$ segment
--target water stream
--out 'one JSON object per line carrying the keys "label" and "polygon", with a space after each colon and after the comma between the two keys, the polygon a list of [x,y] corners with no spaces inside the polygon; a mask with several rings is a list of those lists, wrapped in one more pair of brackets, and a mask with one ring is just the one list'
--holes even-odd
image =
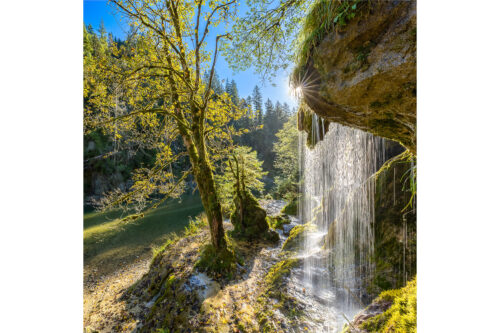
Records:
{"label": "water stream", "polygon": [[[347,318],[351,318],[365,306],[363,284],[371,278],[372,270],[371,256],[373,252],[374,240],[374,206],[375,184],[372,176],[385,160],[385,140],[371,134],[330,122],[328,130],[322,141],[318,141],[313,149],[306,148],[305,137],[301,137],[299,145],[301,159],[302,195],[299,207],[299,218],[304,223],[310,222],[317,230],[307,233],[299,256],[303,257],[303,268],[291,278],[302,288],[295,293],[315,315],[310,318],[315,332],[339,332]],[[325,128],[322,119],[316,119],[313,134],[318,138],[324,134]]]}

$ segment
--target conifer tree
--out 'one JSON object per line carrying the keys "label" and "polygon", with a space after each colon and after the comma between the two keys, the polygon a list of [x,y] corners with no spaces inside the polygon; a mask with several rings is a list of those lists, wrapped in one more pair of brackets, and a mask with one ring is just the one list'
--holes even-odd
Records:
{"label": "conifer tree", "polygon": [[256,113],[256,124],[259,125],[263,124],[263,113],[262,100],[262,96],[259,87],[256,85],[253,90],[252,96],[252,100],[254,108],[254,112]]}

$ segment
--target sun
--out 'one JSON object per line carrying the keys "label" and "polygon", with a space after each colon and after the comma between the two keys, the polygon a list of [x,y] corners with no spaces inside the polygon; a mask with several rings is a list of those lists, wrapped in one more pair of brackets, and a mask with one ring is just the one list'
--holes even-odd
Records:
{"label": "sun", "polygon": [[301,85],[295,87],[291,85],[289,85],[288,90],[288,94],[292,97],[299,99],[302,97],[302,93],[303,93]]}

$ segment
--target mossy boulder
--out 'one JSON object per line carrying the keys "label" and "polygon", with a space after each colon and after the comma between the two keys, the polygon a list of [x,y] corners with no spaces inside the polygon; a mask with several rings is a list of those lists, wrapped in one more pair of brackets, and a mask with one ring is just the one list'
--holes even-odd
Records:
{"label": "mossy boulder", "polygon": [[[398,141],[416,155],[416,1],[397,1],[376,1],[360,2],[351,19],[344,24],[328,24],[323,20],[310,20],[310,36],[304,36],[305,40],[310,40],[314,36],[323,36],[309,45],[293,74],[292,80],[296,86],[304,86],[302,101],[299,111],[299,126],[311,136],[313,125],[312,111],[324,120],[338,123],[372,133],[376,135]],[[327,1],[317,1],[317,5],[327,4]],[[331,21],[336,16],[332,14]]]}
{"label": "mossy boulder", "polygon": [[232,214],[230,216],[230,220],[234,227],[234,235],[246,236],[247,238],[256,237],[265,232],[270,228],[266,220],[266,211],[261,207],[256,199],[248,190],[242,193],[241,197],[237,195],[234,196],[234,206]]}
{"label": "mossy boulder", "polygon": [[317,227],[309,222],[301,225],[298,225],[291,229],[289,237],[286,240],[282,247],[282,251],[299,251],[300,245],[304,241],[305,237],[308,232],[313,232],[317,230]]}
{"label": "mossy boulder", "polygon": [[283,208],[281,212],[281,213],[289,215],[294,215],[295,217],[298,213],[298,199],[296,196],[295,198],[288,202]]}
{"label": "mossy boulder", "polygon": [[269,226],[274,229],[279,229],[284,230],[284,226],[285,224],[289,224],[291,222],[289,217],[288,216],[288,215],[282,213],[282,214],[275,216],[268,216],[267,219]]}
{"label": "mossy boulder", "polygon": [[234,227],[232,235],[237,238],[243,238],[248,240],[263,239],[271,241],[275,241],[279,240],[279,236],[276,232],[269,229],[269,225],[266,216],[266,212],[259,204],[255,197],[247,190],[238,195],[235,194],[233,204],[234,209],[230,217],[230,220]]}

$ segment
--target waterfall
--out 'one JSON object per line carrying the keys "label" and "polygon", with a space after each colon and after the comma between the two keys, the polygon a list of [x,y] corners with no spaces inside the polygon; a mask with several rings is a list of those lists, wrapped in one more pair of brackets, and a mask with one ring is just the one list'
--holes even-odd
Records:
{"label": "waterfall", "polygon": [[[325,321],[331,321],[324,324],[322,329],[317,331],[332,332],[340,330],[345,317],[350,317],[363,308],[363,283],[370,279],[372,270],[371,258],[374,246],[374,206],[375,184],[372,176],[385,160],[384,140],[365,132],[331,122],[322,141],[318,141],[313,149],[308,149],[305,144],[306,138],[301,134],[299,145],[300,164],[302,181],[301,190],[302,194],[299,206],[299,217],[305,223],[310,222],[317,229],[306,234],[303,244],[301,256],[304,260],[303,284],[308,293],[327,308]],[[317,140],[325,131],[322,119],[314,119],[312,132]]]}

